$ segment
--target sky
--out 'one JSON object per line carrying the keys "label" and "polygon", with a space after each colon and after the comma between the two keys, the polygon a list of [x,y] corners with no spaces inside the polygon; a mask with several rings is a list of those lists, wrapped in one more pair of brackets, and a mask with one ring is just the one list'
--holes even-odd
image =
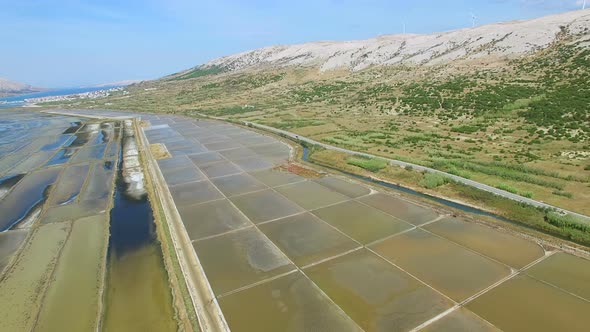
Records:
{"label": "sky", "polygon": [[402,33],[404,24],[408,33],[427,33],[451,30],[471,26],[471,12],[477,17],[477,25],[520,19],[528,19],[582,8],[582,0],[303,0],[142,0],[0,0],[0,77],[43,87],[69,87],[112,82],[131,79],[153,79],[201,64],[217,57],[266,46],[324,40],[341,40],[364,39],[384,34]]}

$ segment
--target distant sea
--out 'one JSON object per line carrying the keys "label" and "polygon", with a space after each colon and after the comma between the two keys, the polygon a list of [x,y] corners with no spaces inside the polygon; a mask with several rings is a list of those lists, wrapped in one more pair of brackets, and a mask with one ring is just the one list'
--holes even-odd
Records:
{"label": "distant sea", "polygon": [[32,98],[44,97],[53,96],[59,96],[89,92],[114,88],[121,87],[119,86],[107,86],[103,87],[86,87],[70,88],[54,89],[41,92],[28,94],[9,97],[0,98],[0,108],[20,107],[26,104],[25,99]]}

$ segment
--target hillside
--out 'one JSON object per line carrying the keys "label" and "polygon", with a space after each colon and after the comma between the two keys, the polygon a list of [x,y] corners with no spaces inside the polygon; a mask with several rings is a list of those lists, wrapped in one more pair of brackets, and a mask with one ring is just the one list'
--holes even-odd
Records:
{"label": "hillside", "polygon": [[11,81],[7,79],[0,77],[0,97],[5,97],[17,95],[22,94],[32,93],[41,91],[44,89],[39,88],[26,84],[18,82]]}
{"label": "hillside", "polygon": [[344,68],[356,71],[376,65],[437,65],[459,60],[471,60],[492,57],[516,57],[532,53],[544,49],[559,40],[571,35],[588,34],[590,26],[590,10],[570,12],[527,21],[520,21],[494,24],[479,27],[426,35],[404,34],[382,36],[366,40],[337,42],[317,42],[286,46],[273,46],[228,56],[216,59],[196,68],[203,70],[237,70],[256,67],[318,66],[323,71]]}
{"label": "hillside", "polygon": [[[124,109],[149,112],[202,113],[269,125],[338,146],[428,166],[575,211],[590,215],[590,207],[583,203],[590,200],[590,33],[589,11],[580,11],[523,22],[514,22],[425,36],[406,37],[415,40],[447,39],[465,34],[473,41],[493,33],[510,34],[483,53],[470,44],[457,48],[453,54],[466,53],[455,59],[448,52],[443,63],[440,57],[426,56],[428,47],[420,47],[422,56],[405,57],[404,63],[373,64],[363,69],[358,66],[332,66],[334,57],[317,56],[313,61],[294,60],[286,62],[285,51],[254,59],[247,54],[261,54],[260,50],[219,59],[194,69],[153,81],[129,86],[127,94],[120,93],[101,100],[84,101],[66,106]],[[431,186],[409,173],[387,173],[383,170],[376,173],[400,183],[412,181],[417,185]],[[324,152],[314,154],[327,163],[345,165],[351,161]],[[454,196],[445,185],[439,187],[444,195]],[[394,40],[393,36],[374,40]]]}

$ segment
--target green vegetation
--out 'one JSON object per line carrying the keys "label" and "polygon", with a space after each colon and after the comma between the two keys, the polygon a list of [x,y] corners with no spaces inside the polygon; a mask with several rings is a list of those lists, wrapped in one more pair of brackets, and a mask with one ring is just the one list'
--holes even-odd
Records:
{"label": "green vegetation", "polygon": [[516,188],[512,186],[508,185],[504,183],[501,183],[497,185],[496,188],[515,194],[528,198],[532,198],[533,197],[533,193],[529,191],[524,191],[522,192],[520,191]]}
{"label": "green vegetation", "polygon": [[206,113],[209,115],[220,117],[223,116],[233,116],[246,113],[255,111],[255,107],[253,106],[228,106],[230,107],[225,107],[209,111],[197,110],[193,110],[196,112],[201,112]]}
{"label": "green vegetation", "polygon": [[327,122],[318,120],[308,119],[282,119],[281,121],[273,122],[261,122],[264,124],[275,128],[287,130],[290,129],[298,128],[315,126],[319,126],[324,124]]}
{"label": "green vegetation", "polygon": [[184,80],[201,77],[215,75],[223,72],[224,70],[223,68],[215,66],[208,68],[204,68],[198,67],[187,72],[183,74],[169,79],[170,80],[176,81],[180,80]]}
{"label": "green vegetation", "polygon": [[589,224],[570,215],[565,215],[550,211],[545,216],[545,221],[551,225],[556,227],[561,230],[563,235],[572,240],[578,242],[586,242],[590,241],[590,224]]}
{"label": "green vegetation", "polygon": [[462,125],[464,126],[453,127],[451,130],[452,132],[465,133],[469,134],[478,132],[486,129],[479,126],[471,125]]}
{"label": "green vegetation", "polygon": [[431,189],[439,187],[450,182],[449,178],[440,174],[434,173],[425,173],[424,177],[420,183],[420,185],[426,188]]}
{"label": "green vegetation", "polygon": [[388,162],[382,159],[376,158],[355,157],[351,157],[347,159],[347,163],[367,170],[371,172],[376,172],[388,166]]}
{"label": "green vegetation", "polygon": [[569,198],[573,198],[574,196],[571,192],[559,191],[553,191],[552,193],[555,195]]}
{"label": "green vegetation", "polygon": [[518,194],[518,190],[515,188],[506,184],[502,183],[500,183],[500,184],[495,187],[497,188],[506,191],[507,191],[514,194]]}
{"label": "green vegetation", "polygon": [[[550,188],[561,190],[563,189],[563,185],[555,181],[551,181],[530,175],[525,172],[520,171],[513,168],[508,168],[492,164],[484,164],[476,162],[472,162],[456,160],[438,160],[432,165],[439,169],[447,167],[455,167],[459,169],[495,176],[502,179],[511,180],[528,183]],[[446,167],[441,167],[444,163]]]}

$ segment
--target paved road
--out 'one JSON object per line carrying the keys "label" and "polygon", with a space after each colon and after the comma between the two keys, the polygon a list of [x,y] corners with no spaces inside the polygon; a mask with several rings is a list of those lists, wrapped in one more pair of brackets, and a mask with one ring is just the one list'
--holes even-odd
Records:
{"label": "paved road", "polygon": [[[386,160],[392,165],[397,165],[402,167],[411,166],[414,170],[440,174],[445,176],[457,182],[488,192],[536,207],[552,209],[563,212],[582,219],[590,223],[590,217],[582,214],[567,210],[548,204],[515,194],[478,182],[455,175],[427,167],[415,164],[365,153],[346,149],[330,145],[286,131],[260,124],[253,123],[245,121],[240,121],[245,125],[283,135],[288,137],[294,139],[311,144],[320,146],[326,149],[351,154],[372,158],[380,158]],[[223,121],[227,121],[227,119],[209,116],[198,113],[202,116]]]}

